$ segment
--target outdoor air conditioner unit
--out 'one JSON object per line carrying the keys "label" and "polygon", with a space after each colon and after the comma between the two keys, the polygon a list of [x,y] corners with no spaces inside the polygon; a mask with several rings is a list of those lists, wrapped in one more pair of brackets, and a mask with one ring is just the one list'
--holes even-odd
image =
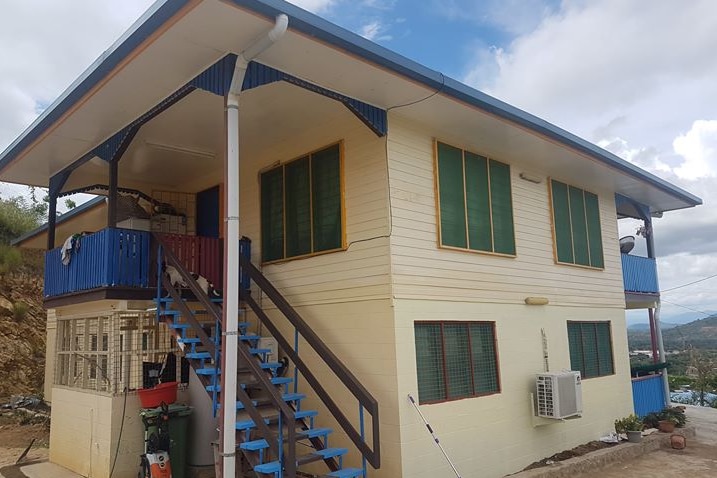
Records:
{"label": "outdoor air conditioner unit", "polygon": [[561,372],[547,372],[536,375],[537,399],[537,409],[539,417],[558,419],[562,419],[582,414],[582,399],[581,376],[579,371],[565,371]]}

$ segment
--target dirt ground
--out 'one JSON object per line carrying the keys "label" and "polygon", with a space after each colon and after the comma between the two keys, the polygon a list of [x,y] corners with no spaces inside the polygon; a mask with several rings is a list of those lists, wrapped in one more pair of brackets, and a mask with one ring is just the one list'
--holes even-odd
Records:
{"label": "dirt ground", "polygon": [[48,458],[49,434],[49,426],[44,424],[35,424],[21,425],[14,419],[9,419],[4,417],[0,417],[0,469],[8,465],[13,465],[33,439],[37,438],[23,462],[42,460]]}
{"label": "dirt ground", "polygon": [[714,478],[717,474],[717,446],[703,444],[691,439],[684,450],[662,449],[636,459],[606,467],[600,473],[600,478],[619,478],[642,477],[663,478],[685,477],[696,478]]}

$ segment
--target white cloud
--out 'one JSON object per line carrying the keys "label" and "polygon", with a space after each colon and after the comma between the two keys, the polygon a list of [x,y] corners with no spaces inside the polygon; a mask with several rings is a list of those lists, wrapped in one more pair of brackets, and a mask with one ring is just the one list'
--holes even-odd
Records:
{"label": "white cloud", "polygon": [[4,3],[0,25],[0,102],[3,106],[0,115],[0,149],[4,149],[14,138],[90,64],[124,32],[151,4],[153,0],[127,0],[120,2],[89,0],[74,0],[70,9],[67,3],[53,0],[26,0]]}
{"label": "white cloud", "polygon": [[325,11],[336,3],[336,0],[291,0],[290,2],[300,7],[313,12],[318,12]]}
{"label": "white cloud", "polygon": [[685,179],[692,180],[703,177],[714,177],[717,166],[717,120],[708,121],[702,120],[697,120],[686,134],[678,136],[673,142],[674,151],[684,158],[684,162],[674,170],[678,177]]}
{"label": "white cloud", "polygon": [[369,40],[374,41],[388,41],[392,39],[391,35],[386,34],[388,27],[379,20],[374,20],[362,26],[359,32],[360,35]]}

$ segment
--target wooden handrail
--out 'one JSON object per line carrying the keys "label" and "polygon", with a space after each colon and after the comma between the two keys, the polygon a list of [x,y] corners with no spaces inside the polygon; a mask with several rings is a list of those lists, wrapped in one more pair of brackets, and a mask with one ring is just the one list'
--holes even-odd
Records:
{"label": "wooden handrail", "polygon": [[[295,421],[295,412],[284,400],[279,390],[271,382],[266,372],[261,368],[250,351],[246,343],[239,341],[238,352],[273,403],[287,420],[289,434],[287,442],[288,451],[284,460],[287,476],[294,476],[296,467],[295,436],[295,426],[291,426]],[[207,296],[197,282],[158,235],[154,234],[154,239],[161,245],[165,262],[176,269],[185,283],[213,320],[217,323],[222,323],[221,314],[218,307]],[[248,395],[241,387],[237,387],[237,396],[252,419],[263,437],[277,456],[283,456],[283,450],[278,449],[278,436],[271,431]],[[162,282],[177,303],[181,303],[184,307],[180,306],[180,311],[194,328],[200,324],[195,320],[187,319],[186,312],[189,316],[193,316],[167,278],[163,277]],[[203,339],[202,344],[215,351],[214,343],[207,345]],[[202,339],[201,335],[199,326],[197,331]],[[219,369],[219,364],[214,365]],[[278,433],[284,433],[280,429]]]}
{"label": "wooden handrail", "polygon": [[253,281],[269,298],[305,340],[315,351],[372,417],[373,444],[371,448],[365,443],[360,434],[341,410],[281,332],[249,293],[242,294],[242,298],[250,307],[268,329],[329,410],[347,435],[375,469],[380,467],[379,411],[377,401],[359,381],[355,376],[326,345],[273,285],[247,258],[240,256],[240,265]]}

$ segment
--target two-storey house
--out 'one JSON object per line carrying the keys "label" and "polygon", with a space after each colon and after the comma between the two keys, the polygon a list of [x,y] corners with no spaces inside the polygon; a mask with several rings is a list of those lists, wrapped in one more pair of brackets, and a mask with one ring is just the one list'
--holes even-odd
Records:
{"label": "two-storey house", "polygon": [[[50,460],[91,477],[134,476],[143,442],[136,390],[153,386],[159,378],[187,383],[179,397],[194,407],[188,464],[204,465],[214,439],[224,477],[245,466],[261,476],[296,476],[297,470],[322,476],[423,477],[451,476],[451,470],[408,397],[413,396],[463,477],[500,477],[552,454],[598,438],[633,409],[625,325],[625,307],[654,307],[658,292],[654,258],[621,258],[616,219],[631,216],[649,221],[651,214],[696,206],[701,199],[572,134],[279,0],[168,0],[159,2],[0,155],[0,180],[49,188],[51,212],[48,226],[22,242],[47,238],[45,304],[48,310],[47,397],[53,402]],[[533,397],[537,372],[575,370],[582,372],[583,415],[571,420],[538,420]],[[85,191],[107,196],[57,225],[54,213],[59,196]],[[220,293],[206,291],[204,279]],[[168,266],[178,279],[167,279]]]}

